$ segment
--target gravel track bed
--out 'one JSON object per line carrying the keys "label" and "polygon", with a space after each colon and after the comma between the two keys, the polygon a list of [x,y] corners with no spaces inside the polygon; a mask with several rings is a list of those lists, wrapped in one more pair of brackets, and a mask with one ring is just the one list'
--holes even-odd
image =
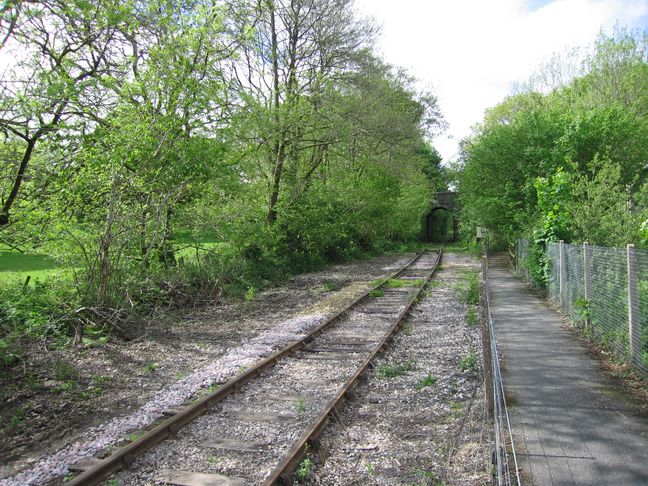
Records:
{"label": "gravel track bed", "polygon": [[[469,355],[481,356],[480,331],[478,326],[470,327],[466,321],[467,306],[459,298],[466,273],[479,270],[478,261],[468,256],[448,254],[444,256],[443,268],[436,276],[388,349],[375,363],[365,382],[356,388],[336,420],[331,422],[322,435],[320,449],[310,457],[317,465],[299,484],[338,485],[472,485],[489,484],[489,443],[488,424],[484,416],[480,361],[462,371],[461,365]],[[390,378],[385,374],[399,368],[401,372]],[[429,385],[421,386],[426,377]]]}
{"label": "gravel track bed", "polygon": [[[231,395],[215,406],[209,415],[201,417],[184,429],[171,441],[166,441],[144,455],[130,469],[117,474],[116,479],[122,485],[156,484],[156,471],[171,469],[205,473],[213,472],[245,478],[247,484],[259,484],[273,470],[277,463],[342,385],[355,371],[371,349],[361,353],[346,353],[342,357],[329,351],[309,353],[308,349],[317,349],[327,342],[326,337],[349,327],[356,333],[375,336],[376,341],[390,328],[394,320],[353,310],[320,336],[311,341],[306,349],[299,351],[296,357],[284,359],[252,381],[243,386],[239,393]],[[264,447],[252,453],[213,448],[212,455],[206,454],[200,444],[209,438],[245,440],[265,443]],[[261,395],[271,388],[275,394],[285,393],[291,396],[309,396],[309,401],[299,398],[293,401],[268,398]],[[394,302],[400,307],[413,291],[400,292]],[[359,307],[368,310],[381,304],[374,298]]]}
{"label": "gravel track bed", "polygon": [[[187,471],[212,472],[246,478],[249,484],[257,484],[261,482],[307,427],[319,414],[323,406],[329,401],[362,361],[366,353],[344,361],[336,360],[286,358],[274,367],[264,371],[258,378],[242,387],[239,393],[229,396],[215,407],[210,415],[202,416],[181,431],[173,441],[167,441],[146,454],[134,464],[133,468],[116,475],[120,485],[154,484],[155,472],[164,469],[177,469]],[[242,452],[215,449],[205,452],[204,448],[198,446],[201,442],[214,437],[263,442],[269,445],[261,452]],[[242,412],[251,415],[268,414],[286,417],[285,421],[258,421],[251,418],[238,420],[234,414]],[[281,400],[263,395],[269,390],[276,394],[304,397],[309,399]]]}
{"label": "gravel track bed", "polygon": [[[114,343],[98,348],[72,348],[47,351],[37,348],[30,352],[29,376],[37,381],[37,387],[32,381],[21,383],[19,378],[2,383],[0,418],[6,418],[19,409],[28,411],[26,418],[16,429],[0,426],[0,485],[42,484],[67,474],[69,466],[84,457],[92,456],[124,442],[128,434],[146,427],[161,416],[162,410],[182,404],[203,393],[208,386],[226,381],[243,367],[250,366],[281,346],[298,339],[337,308],[364,291],[368,282],[399,267],[412,257],[385,257],[331,267],[325,271],[295,276],[284,286],[261,293],[251,302],[222,302],[215,306],[199,309],[176,319],[152,322],[141,340],[128,343]],[[65,363],[73,372],[75,391],[60,393],[51,392],[61,382],[53,377],[52,367],[57,363]],[[86,387],[97,394],[79,395]],[[95,386],[98,378],[102,379],[101,387]],[[338,290],[327,291],[332,283]]]}

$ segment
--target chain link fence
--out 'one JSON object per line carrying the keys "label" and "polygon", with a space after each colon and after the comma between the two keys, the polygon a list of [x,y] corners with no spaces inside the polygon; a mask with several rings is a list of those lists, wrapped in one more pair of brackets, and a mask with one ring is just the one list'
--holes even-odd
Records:
{"label": "chain link fence", "polygon": [[635,331],[635,337],[632,339],[639,339],[641,350],[641,367],[645,373],[648,373],[648,250],[636,251],[636,271],[638,298],[636,311],[639,331]]}
{"label": "chain link fence", "polygon": [[496,323],[492,315],[490,305],[490,296],[488,278],[487,248],[485,245],[482,263],[482,277],[480,287],[480,305],[482,313],[482,339],[484,381],[488,412],[493,418],[493,467],[494,483],[498,486],[518,486],[522,485],[506,399],[500,365],[500,359],[496,333]]}
{"label": "chain link fence", "polygon": [[[592,246],[586,244],[565,244],[561,242],[548,244],[546,250],[547,261],[546,288],[548,298],[580,328],[584,334],[615,353],[618,357],[631,363],[640,370],[648,374],[648,250],[635,249],[631,244],[626,248],[616,248]],[[527,240],[519,240],[516,246],[516,274],[531,282],[528,270],[529,244]]]}
{"label": "chain link fence", "polygon": [[528,268],[527,262],[529,261],[529,240],[525,239],[519,239],[517,242],[515,252],[515,270],[517,275],[522,278],[526,281],[530,283],[532,282],[532,278]]}

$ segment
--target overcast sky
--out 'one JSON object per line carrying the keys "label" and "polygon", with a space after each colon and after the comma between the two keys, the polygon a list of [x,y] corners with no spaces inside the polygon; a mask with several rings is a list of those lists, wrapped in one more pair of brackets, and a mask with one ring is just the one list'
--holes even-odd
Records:
{"label": "overcast sky", "polygon": [[470,127],[482,120],[485,109],[496,104],[509,94],[514,83],[526,81],[533,72],[555,52],[563,53],[570,48],[590,45],[602,29],[610,33],[615,24],[642,29],[648,29],[648,0],[356,0],[356,6],[362,15],[373,17],[382,28],[382,36],[376,48],[389,63],[403,67],[420,80],[421,86],[432,89],[439,99],[440,106],[450,127],[444,135],[433,141],[446,162],[455,158],[459,140],[470,133]]}

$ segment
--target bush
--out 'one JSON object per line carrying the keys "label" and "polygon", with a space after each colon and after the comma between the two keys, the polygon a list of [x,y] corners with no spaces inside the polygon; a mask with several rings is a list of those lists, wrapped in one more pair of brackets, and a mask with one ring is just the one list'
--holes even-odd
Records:
{"label": "bush", "polygon": [[58,281],[53,278],[44,281],[35,281],[34,286],[25,286],[17,282],[13,283],[1,283],[0,288],[0,366],[6,367],[14,363],[22,354],[21,344],[24,339],[39,339],[68,336],[75,330],[70,317],[71,313],[78,303],[78,296],[68,281]]}

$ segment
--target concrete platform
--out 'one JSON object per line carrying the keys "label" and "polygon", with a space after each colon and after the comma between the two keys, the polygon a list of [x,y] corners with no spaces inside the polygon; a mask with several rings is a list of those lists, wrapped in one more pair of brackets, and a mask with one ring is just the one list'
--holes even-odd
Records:
{"label": "concrete platform", "polygon": [[598,361],[587,353],[585,346],[572,332],[564,327],[562,317],[509,272],[505,255],[496,255],[489,260],[489,271],[492,311],[496,324],[496,333],[502,357],[502,372],[516,447],[524,485],[648,485],[648,418],[638,405],[614,382],[601,374]]}

